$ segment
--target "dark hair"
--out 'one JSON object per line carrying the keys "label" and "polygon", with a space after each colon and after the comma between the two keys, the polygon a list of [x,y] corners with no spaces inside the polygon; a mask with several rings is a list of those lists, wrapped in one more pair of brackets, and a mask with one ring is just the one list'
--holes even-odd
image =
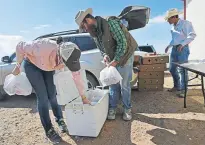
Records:
{"label": "dark hair", "polygon": [[58,37],[56,42],[58,43],[56,44],[59,44],[63,42],[63,38],[60,36]]}
{"label": "dark hair", "polygon": [[87,14],[84,19],[83,21],[85,21],[86,18],[95,19],[95,17],[93,15],[89,14]]}

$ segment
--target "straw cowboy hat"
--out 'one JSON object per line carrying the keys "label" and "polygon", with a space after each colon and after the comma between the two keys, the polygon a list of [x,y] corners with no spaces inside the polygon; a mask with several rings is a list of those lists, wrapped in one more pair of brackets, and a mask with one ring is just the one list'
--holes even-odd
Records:
{"label": "straw cowboy hat", "polygon": [[75,18],[75,22],[80,26],[82,22],[86,16],[86,15],[91,14],[91,16],[93,11],[92,8],[88,8],[88,9],[84,11],[80,10],[76,15]]}
{"label": "straw cowboy hat", "polygon": [[175,8],[168,10],[166,14],[165,19],[166,21],[170,18],[174,16],[182,14],[184,12],[180,12]]}

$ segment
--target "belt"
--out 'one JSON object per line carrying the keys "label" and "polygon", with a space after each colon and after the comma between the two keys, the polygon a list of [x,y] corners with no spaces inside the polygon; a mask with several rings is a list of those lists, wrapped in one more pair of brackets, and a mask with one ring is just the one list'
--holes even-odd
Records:
{"label": "belt", "polygon": [[[179,45],[174,45],[173,47],[177,48],[182,44],[177,44]],[[184,47],[188,47],[188,44],[184,46]]]}

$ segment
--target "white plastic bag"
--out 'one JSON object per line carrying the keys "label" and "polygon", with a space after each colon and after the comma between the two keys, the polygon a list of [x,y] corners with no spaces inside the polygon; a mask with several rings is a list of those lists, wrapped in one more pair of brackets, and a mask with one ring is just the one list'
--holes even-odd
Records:
{"label": "white plastic bag", "polygon": [[24,72],[21,72],[20,74],[16,76],[12,74],[10,74],[5,78],[4,87],[3,87],[5,91],[8,95],[21,95],[26,96],[31,94],[32,92],[32,87],[29,81]]}
{"label": "white plastic bag", "polygon": [[122,80],[122,78],[120,74],[115,67],[111,66],[109,67],[107,67],[103,69],[100,73],[100,77],[99,79],[104,87],[107,86],[109,86],[113,84],[116,84]]}
{"label": "white plastic bag", "polygon": [[88,99],[89,100],[91,101],[91,105],[93,106],[100,102],[100,101],[105,95],[104,90],[103,90],[96,88],[97,89],[87,91],[85,94],[85,95]]}

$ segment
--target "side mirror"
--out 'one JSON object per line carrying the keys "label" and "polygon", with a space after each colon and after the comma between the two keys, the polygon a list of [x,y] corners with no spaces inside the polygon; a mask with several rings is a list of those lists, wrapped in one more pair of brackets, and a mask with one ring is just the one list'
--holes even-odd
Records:
{"label": "side mirror", "polygon": [[11,61],[10,57],[9,56],[6,56],[2,57],[1,61],[6,63],[10,63]]}

